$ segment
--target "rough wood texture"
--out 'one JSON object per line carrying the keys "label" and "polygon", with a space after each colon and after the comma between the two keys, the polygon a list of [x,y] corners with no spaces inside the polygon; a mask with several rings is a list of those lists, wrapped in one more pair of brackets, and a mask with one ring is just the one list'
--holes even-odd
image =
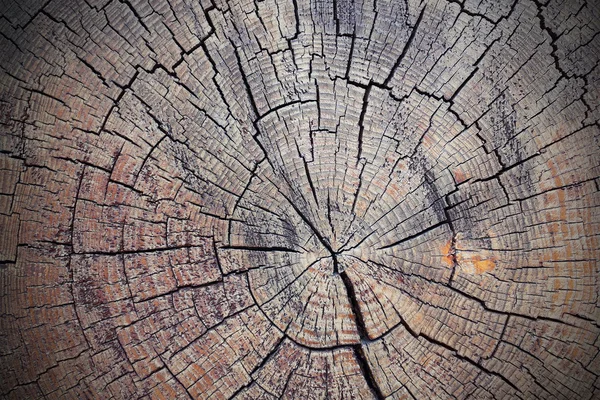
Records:
{"label": "rough wood texture", "polygon": [[0,6],[0,227],[0,395],[10,399],[39,398],[384,399],[600,399],[600,243],[600,6],[598,0],[393,0],[230,0],[48,0],[9,0]]}

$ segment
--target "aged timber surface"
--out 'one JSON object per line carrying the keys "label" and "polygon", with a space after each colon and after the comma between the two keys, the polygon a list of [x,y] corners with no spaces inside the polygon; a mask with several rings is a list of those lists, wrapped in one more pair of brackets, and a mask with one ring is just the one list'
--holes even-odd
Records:
{"label": "aged timber surface", "polygon": [[170,0],[4,0],[0,5],[0,397],[11,399],[59,398],[122,399],[600,399],[600,2],[596,0]]}

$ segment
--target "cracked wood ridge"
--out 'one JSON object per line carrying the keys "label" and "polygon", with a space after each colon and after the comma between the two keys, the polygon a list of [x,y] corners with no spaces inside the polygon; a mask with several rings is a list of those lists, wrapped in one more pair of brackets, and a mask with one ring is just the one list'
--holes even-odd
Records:
{"label": "cracked wood ridge", "polygon": [[0,397],[11,399],[59,398],[122,399],[600,399],[600,192],[600,3],[596,0],[199,0],[5,0],[0,7]]}

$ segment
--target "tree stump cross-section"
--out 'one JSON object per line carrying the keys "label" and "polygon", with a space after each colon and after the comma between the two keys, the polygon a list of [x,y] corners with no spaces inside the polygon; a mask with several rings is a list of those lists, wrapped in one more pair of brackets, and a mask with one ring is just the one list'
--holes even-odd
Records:
{"label": "tree stump cross-section", "polygon": [[600,3],[596,0],[251,0],[47,0],[8,0],[0,3],[0,316],[0,397],[10,399],[62,398],[109,399],[600,399]]}

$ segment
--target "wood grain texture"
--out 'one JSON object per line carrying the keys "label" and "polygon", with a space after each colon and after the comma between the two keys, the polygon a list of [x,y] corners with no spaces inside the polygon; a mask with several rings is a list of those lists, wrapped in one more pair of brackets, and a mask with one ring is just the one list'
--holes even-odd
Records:
{"label": "wood grain texture", "polygon": [[47,0],[6,0],[0,4],[0,394],[7,399],[46,398],[141,399],[600,399],[600,3],[596,0],[260,0]]}

